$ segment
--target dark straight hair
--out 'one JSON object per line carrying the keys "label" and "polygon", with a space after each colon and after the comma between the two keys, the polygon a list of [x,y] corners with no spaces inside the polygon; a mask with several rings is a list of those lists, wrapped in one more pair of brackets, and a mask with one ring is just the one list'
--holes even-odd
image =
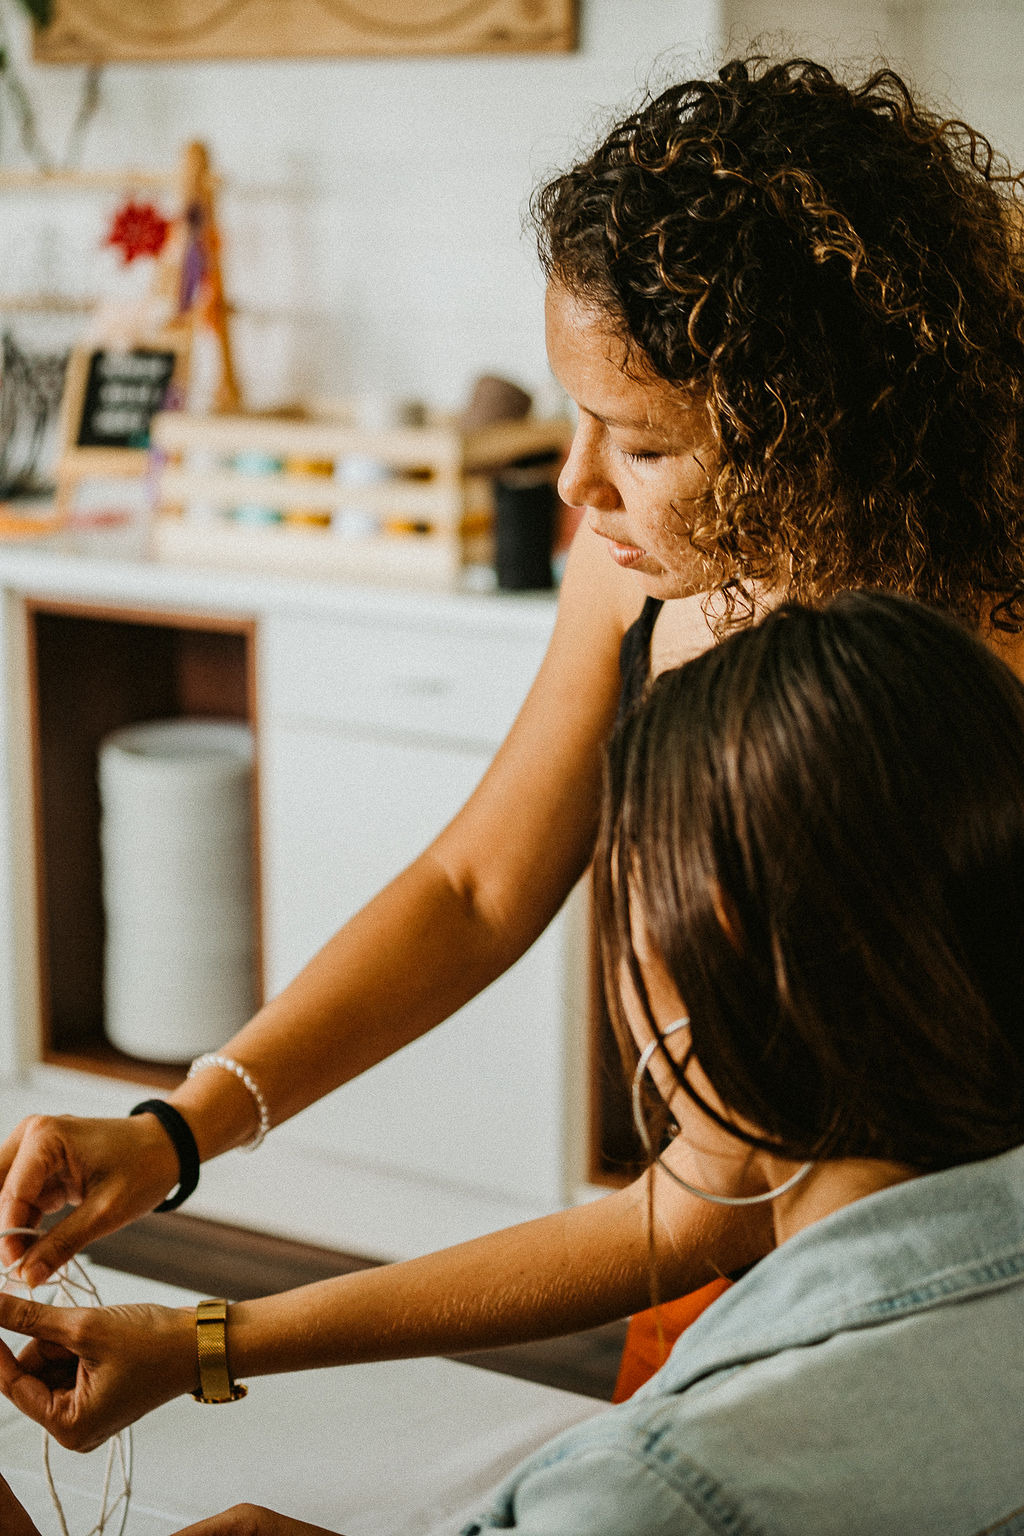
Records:
{"label": "dark straight hair", "polygon": [[629,1037],[618,996],[624,971],[630,975],[655,1030],[632,937],[638,922],[672,979],[691,1018],[692,1049],[727,1110],[759,1130],[744,1139],[789,1157],[883,1157],[927,1171],[991,1155],[1024,1141],[1024,688],[1005,665],[954,620],[893,594],[843,594],[817,609],[790,604],[656,682],[610,743],[594,884],[609,1005],[622,1041]]}

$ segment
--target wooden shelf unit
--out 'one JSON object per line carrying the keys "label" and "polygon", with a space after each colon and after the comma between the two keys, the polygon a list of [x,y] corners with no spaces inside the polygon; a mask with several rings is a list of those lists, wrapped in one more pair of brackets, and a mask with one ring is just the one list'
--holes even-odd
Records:
{"label": "wooden shelf unit", "polygon": [[[193,614],[122,611],[31,599],[24,605],[28,645],[40,1013],[40,1060],[94,1073],[167,1088],[181,1079],[182,1067],[127,1058],[105,1039],[103,1019],[103,964],[104,934],[97,769],[99,743],[112,730],[149,719],[197,716],[237,719],[256,727],[255,623]],[[253,786],[253,857],[257,991],[261,985],[257,763]]]}
{"label": "wooden shelf unit", "polygon": [[[151,439],[158,456],[154,479],[156,508],[152,547],[159,558],[216,567],[269,569],[294,574],[445,587],[455,583],[466,564],[490,562],[493,552],[492,477],[505,466],[535,456],[565,454],[572,431],[563,419],[509,421],[466,433],[450,422],[372,432],[337,421],[230,415],[202,417],[167,411],[154,417]],[[287,521],[256,525],[231,520],[231,511],[245,505],[260,505],[275,513],[300,508],[331,518],[350,509],[376,518],[380,530],[349,537],[330,527],[291,526]],[[371,484],[349,485],[334,474],[295,474],[286,467],[297,460],[335,467],[348,459],[368,460],[393,473]],[[258,454],[286,466],[280,470],[256,475],[238,471],[233,462],[244,454]],[[197,505],[205,509],[201,516],[189,515]]]}

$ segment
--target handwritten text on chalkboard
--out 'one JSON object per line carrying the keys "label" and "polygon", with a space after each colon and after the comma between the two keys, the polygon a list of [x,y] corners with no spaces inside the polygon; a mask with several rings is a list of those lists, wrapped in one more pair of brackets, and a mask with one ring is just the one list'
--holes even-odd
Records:
{"label": "handwritten text on chalkboard", "polygon": [[119,352],[98,350],[90,357],[76,446],[112,448],[145,449],[149,446],[150,426],[153,415],[163,407],[176,362],[176,355],[172,350],[136,350]]}

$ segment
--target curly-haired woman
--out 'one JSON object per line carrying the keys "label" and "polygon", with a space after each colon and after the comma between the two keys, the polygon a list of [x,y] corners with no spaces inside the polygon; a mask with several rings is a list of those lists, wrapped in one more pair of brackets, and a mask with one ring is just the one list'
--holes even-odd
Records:
{"label": "curly-haired woman", "polygon": [[[585,510],[568,562],[551,647],[515,726],[468,805],[417,860],[336,935],[302,973],[224,1048],[258,1084],[275,1125],[440,1022],[512,964],[542,931],[590,860],[597,828],[602,750],[617,712],[655,675],[786,597],[817,602],[846,587],[889,587],[956,614],[1024,674],[1024,288],[1018,182],[978,133],[927,113],[888,70],[850,88],[810,61],[749,61],[674,87],[621,121],[595,151],[537,195],[551,365],[579,408],[578,428],[560,483],[563,498]],[[331,1281],[302,1296],[238,1304],[230,1313],[231,1355],[240,1373],[468,1349],[583,1328],[637,1311],[649,1299],[647,1185],[642,1181],[603,1199],[436,1255]],[[125,1120],[30,1119],[0,1148],[0,1227],[30,1225],[69,1202],[76,1208],[24,1253],[28,1278],[39,1279],[84,1243],[153,1208],[174,1187],[182,1168],[163,1121],[147,1113]],[[190,1320],[170,1312],[159,1329],[149,1319],[61,1402],[44,1407],[23,1376],[16,1397],[78,1445],[196,1382]],[[673,1242],[658,1246],[657,1290],[667,1299],[762,1258],[774,1237],[763,1211],[710,1207],[666,1182],[653,1214]],[[245,1141],[256,1129],[253,1096],[233,1073],[201,1071],[168,1097],[203,1161]]]}

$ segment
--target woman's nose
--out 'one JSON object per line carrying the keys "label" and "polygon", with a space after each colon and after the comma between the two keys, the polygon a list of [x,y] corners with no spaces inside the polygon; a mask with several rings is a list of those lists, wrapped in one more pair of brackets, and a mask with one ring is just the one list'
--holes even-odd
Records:
{"label": "woman's nose", "polygon": [[568,456],[558,478],[558,493],[566,504],[575,507],[591,507],[601,510],[613,510],[620,505],[619,495],[605,468],[600,440],[600,423],[586,421],[581,415],[576,427]]}

